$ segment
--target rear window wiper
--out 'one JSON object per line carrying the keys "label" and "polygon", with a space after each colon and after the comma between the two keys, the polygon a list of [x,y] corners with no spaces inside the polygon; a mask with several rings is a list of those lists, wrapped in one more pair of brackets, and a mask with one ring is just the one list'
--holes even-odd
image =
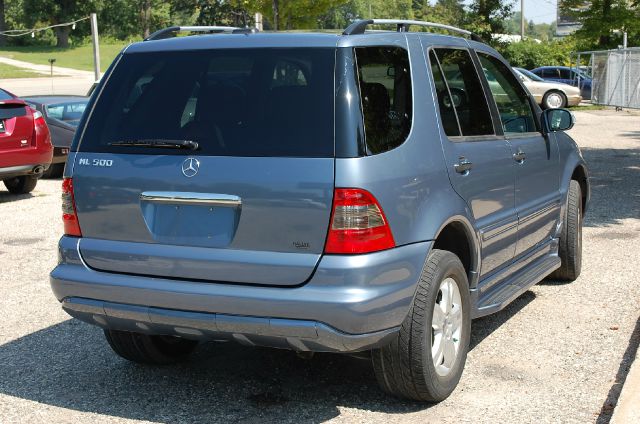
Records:
{"label": "rear window wiper", "polygon": [[108,144],[111,146],[136,147],[168,148],[173,149],[180,149],[197,150],[199,146],[197,142],[189,140],[177,140],[155,139],[142,139],[140,140],[133,140],[115,141]]}

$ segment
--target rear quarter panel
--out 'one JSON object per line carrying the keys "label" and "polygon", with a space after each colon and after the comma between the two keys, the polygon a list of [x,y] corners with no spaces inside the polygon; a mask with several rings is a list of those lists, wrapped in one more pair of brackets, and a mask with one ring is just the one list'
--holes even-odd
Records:
{"label": "rear quarter panel", "polygon": [[417,34],[408,34],[407,45],[409,49],[413,95],[413,113],[412,128],[406,141],[398,147],[387,152],[371,156],[336,160],[336,187],[354,187],[363,188],[371,192],[381,204],[390,226],[397,246],[435,239],[442,228],[451,220],[458,220],[463,222],[477,238],[470,212],[466,204],[452,189],[445,166],[444,155],[440,141],[440,125],[423,50]]}

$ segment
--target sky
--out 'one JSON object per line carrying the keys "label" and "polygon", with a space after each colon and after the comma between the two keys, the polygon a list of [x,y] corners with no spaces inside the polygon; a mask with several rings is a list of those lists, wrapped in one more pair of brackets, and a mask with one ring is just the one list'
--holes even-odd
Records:
{"label": "sky", "polygon": [[[526,21],[533,20],[534,23],[550,23],[556,19],[556,12],[557,0],[524,0],[524,13]],[[520,0],[517,0],[514,10],[520,10]]]}

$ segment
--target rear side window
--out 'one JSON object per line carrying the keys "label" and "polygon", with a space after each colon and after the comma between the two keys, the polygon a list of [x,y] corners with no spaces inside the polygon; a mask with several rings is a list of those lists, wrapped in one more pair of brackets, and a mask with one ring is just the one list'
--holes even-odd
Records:
{"label": "rear side window", "polygon": [[405,141],[410,131],[412,119],[412,95],[411,78],[408,54],[407,50],[397,47],[359,47],[355,51],[364,120],[366,144],[369,154],[381,153],[397,147]]}
{"label": "rear side window", "polygon": [[[494,130],[490,113],[483,89],[469,52],[461,49],[435,49],[435,54],[429,54],[437,91],[438,101],[445,131],[448,136],[471,136],[494,135]],[[458,129],[453,125],[452,116],[457,117]],[[438,82],[443,80],[447,83]]]}
{"label": "rear side window", "polygon": [[[334,84],[335,48],[284,48],[280,49],[231,49],[125,54],[109,78],[91,114],[79,148],[83,151],[148,154],[181,154],[189,153],[224,156],[265,156],[332,157],[334,153]],[[197,151],[110,145],[114,143],[141,140],[196,141],[199,147]]]}

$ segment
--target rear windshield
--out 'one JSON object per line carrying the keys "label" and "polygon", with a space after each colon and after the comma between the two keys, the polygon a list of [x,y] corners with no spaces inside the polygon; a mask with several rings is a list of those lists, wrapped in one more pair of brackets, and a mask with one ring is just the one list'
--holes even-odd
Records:
{"label": "rear windshield", "polygon": [[[79,147],[80,151],[146,154],[191,154],[233,156],[265,156],[332,157],[334,153],[334,84],[335,48],[300,48],[264,49],[231,49],[125,54],[109,78],[92,112]],[[197,151],[147,147],[115,146],[110,144],[142,140],[193,141],[198,143]]]}

